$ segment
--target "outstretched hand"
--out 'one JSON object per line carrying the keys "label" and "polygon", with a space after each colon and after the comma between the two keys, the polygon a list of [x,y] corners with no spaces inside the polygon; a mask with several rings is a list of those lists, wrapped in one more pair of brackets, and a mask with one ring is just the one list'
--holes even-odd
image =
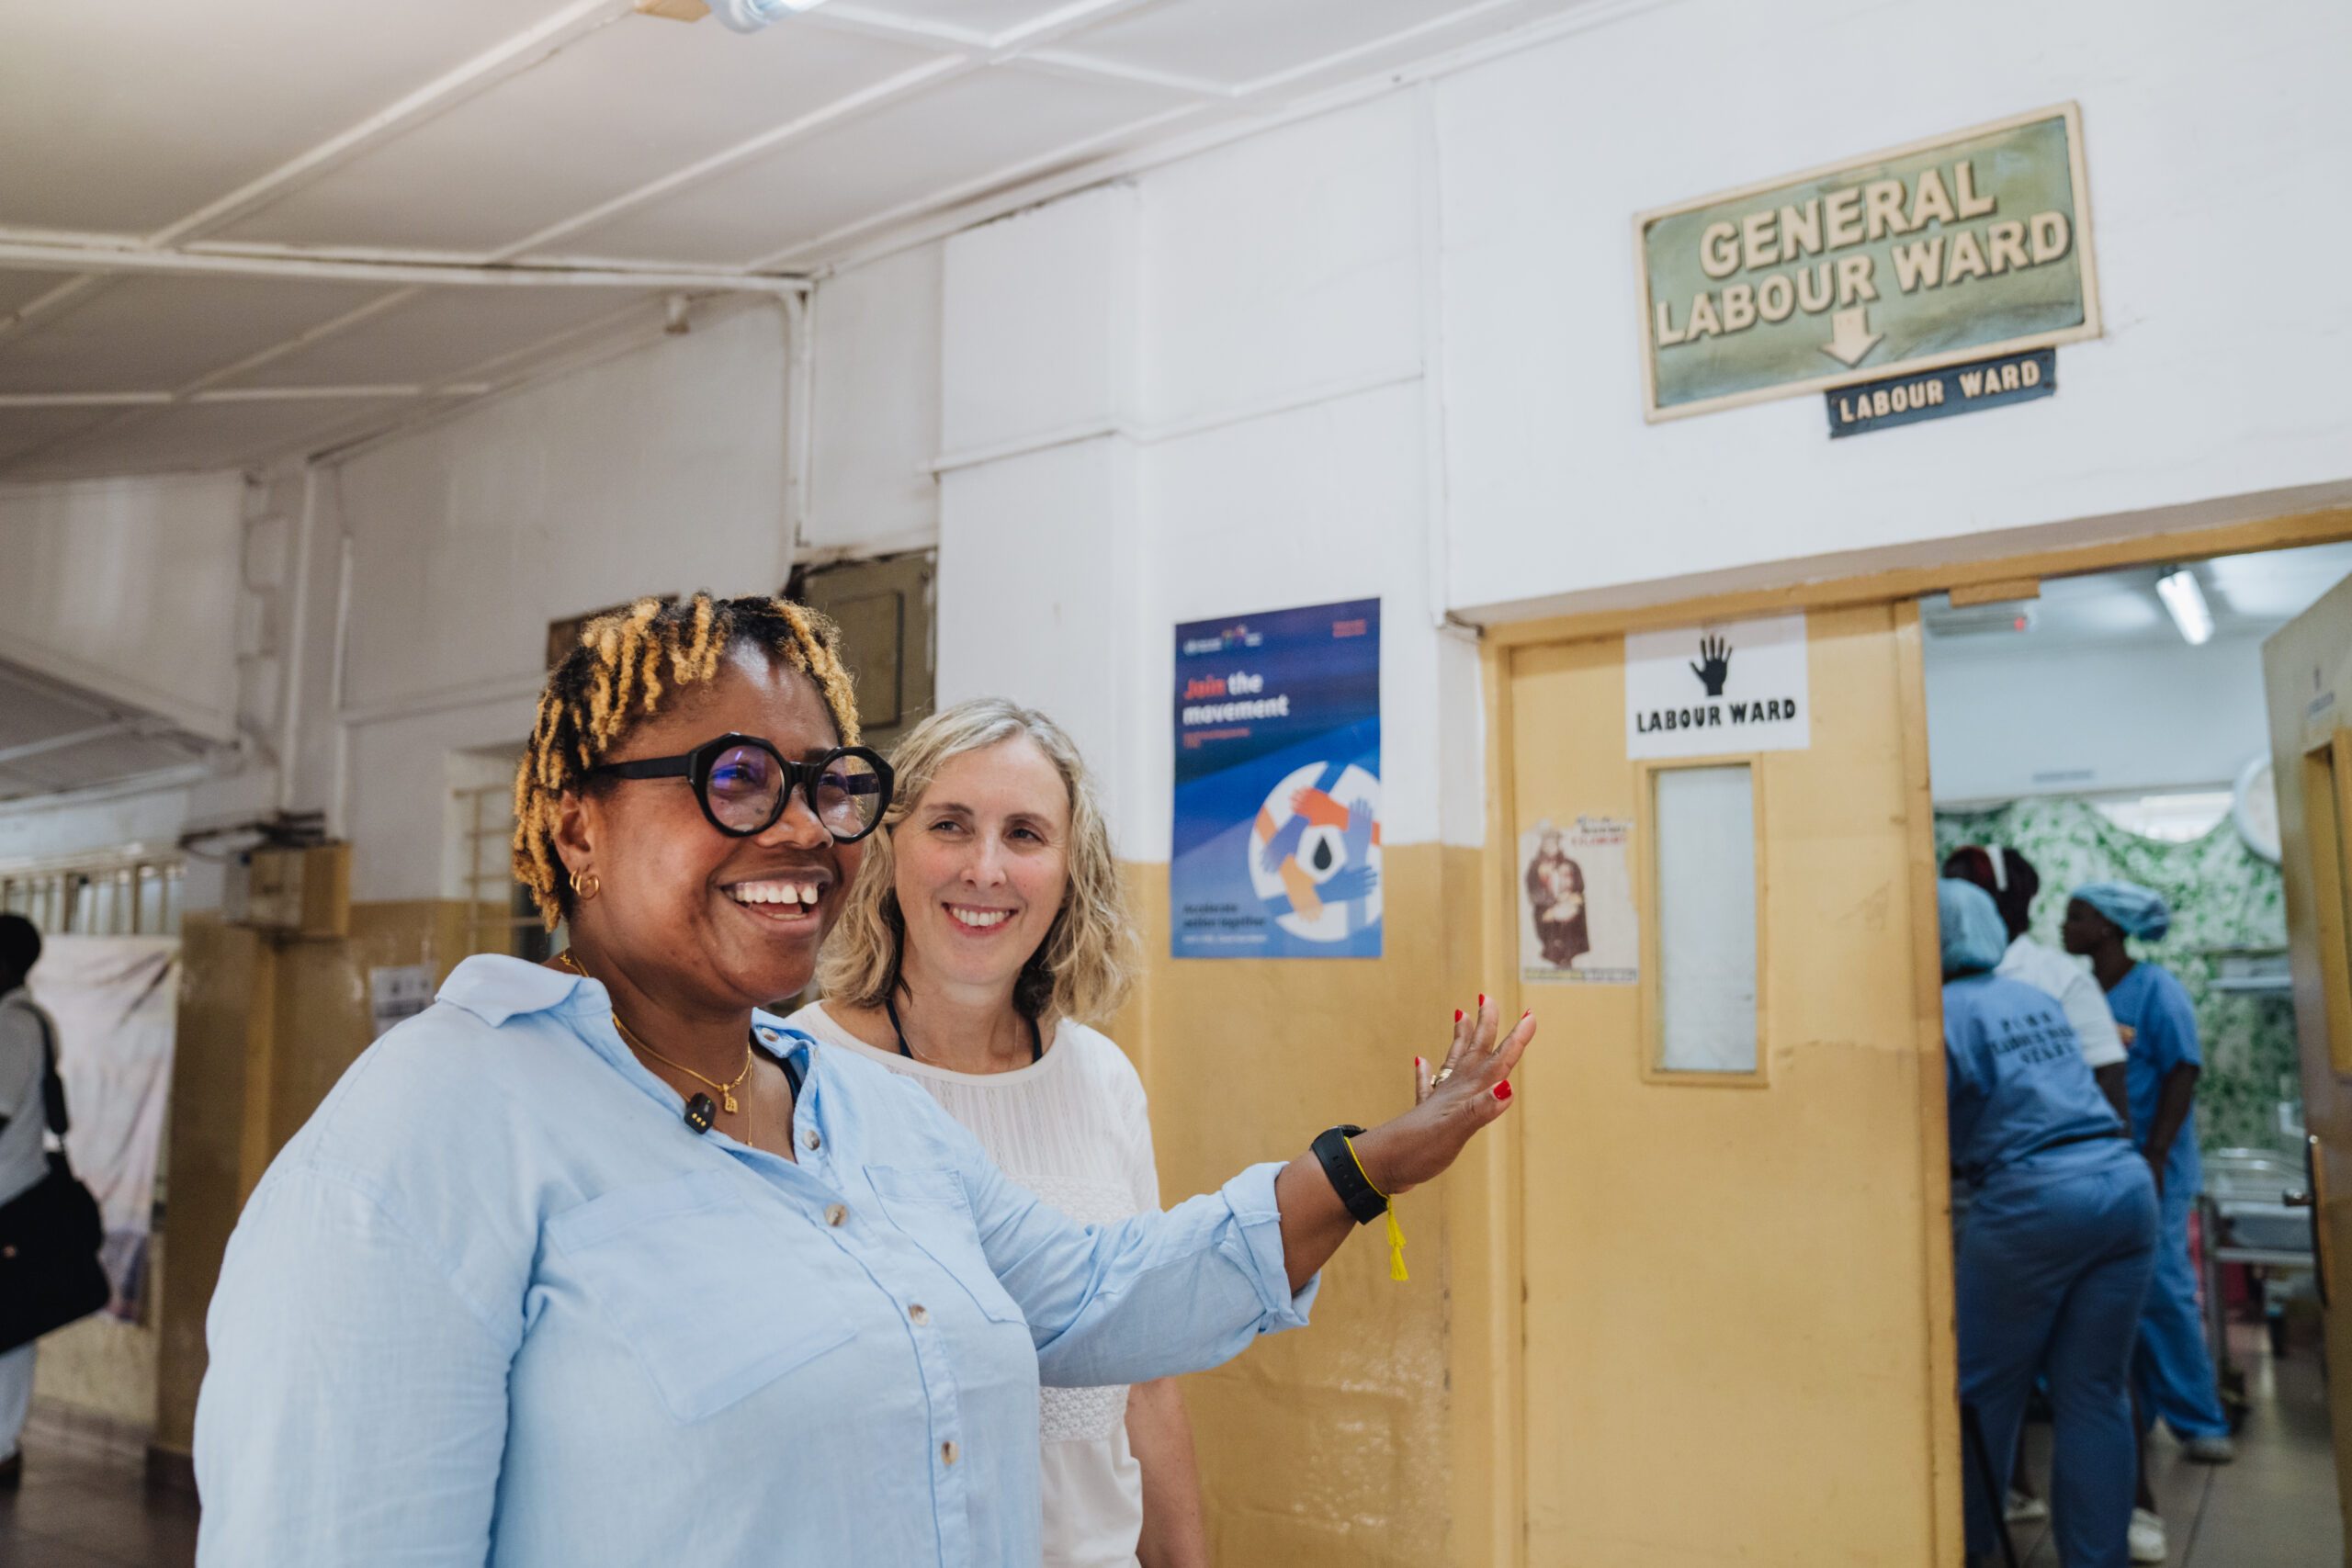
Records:
{"label": "outstretched hand", "polygon": [[1450,1167],[1474,1134],[1503,1114],[1513,1094],[1508,1078],[1536,1032],[1532,1012],[1525,1012],[1507,1034],[1501,1033],[1499,1010],[1492,998],[1481,997],[1476,1014],[1457,1014],[1448,1055],[1436,1068],[1416,1058],[1416,1108],[1359,1136],[1355,1143],[1371,1180],[1393,1197],[1435,1178]]}
{"label": "outstretched hand", "polygon": [[[1437,1067],[1415,1058],[1415,1107],[1351,1140],[1364,1174],[1377,1190],[1394,1198],[1444,1173],[1477,1132],[1504,1114],[1513,1096],[1509,1078],[1536,1032],[1532,1013],[1525,1013],[1507,1033],[1500,1029],[1499,1009],[1483,996],[1475,1014],[1457,1013],[1448,1052]],[[1286,1272],[1294,1293],[1334,1254],[1356,1225],[1317,1159],[1310,1156],[1290,1163],[1275,1179]]]}

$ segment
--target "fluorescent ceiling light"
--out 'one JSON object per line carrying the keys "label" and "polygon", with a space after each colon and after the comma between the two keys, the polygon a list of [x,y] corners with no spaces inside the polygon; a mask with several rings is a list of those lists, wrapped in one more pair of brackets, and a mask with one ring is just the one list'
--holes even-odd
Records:
{"label": "fluorescent ceiling light", "polygon": [[2198,580],[2189,568],[2178,568],[2163,577],[2156,583],[2157,592],[2183,638],[2192,646],[2201,645],[2211,637],[2213,621]]}

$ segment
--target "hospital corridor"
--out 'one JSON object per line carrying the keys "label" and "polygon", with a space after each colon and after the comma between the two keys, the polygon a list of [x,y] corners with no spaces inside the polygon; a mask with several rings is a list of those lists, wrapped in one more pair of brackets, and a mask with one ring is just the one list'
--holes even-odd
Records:
{"label": "hospital corridor", "polygon": [[2344,377],[2352,10],[2338,3],[1664,0],[157,0],[0,9],[0,1568],[2352,1568],[2352,383]]}

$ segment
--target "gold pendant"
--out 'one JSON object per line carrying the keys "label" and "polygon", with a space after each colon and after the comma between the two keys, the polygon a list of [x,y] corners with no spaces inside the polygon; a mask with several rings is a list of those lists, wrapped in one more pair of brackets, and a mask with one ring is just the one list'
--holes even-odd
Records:
{"label": "gold pendant", "polygon": [[724,1109],[728,1113],[735,1113],[739,1109],[737,1100],[733,1094],[723,1089],[721,1090]]}

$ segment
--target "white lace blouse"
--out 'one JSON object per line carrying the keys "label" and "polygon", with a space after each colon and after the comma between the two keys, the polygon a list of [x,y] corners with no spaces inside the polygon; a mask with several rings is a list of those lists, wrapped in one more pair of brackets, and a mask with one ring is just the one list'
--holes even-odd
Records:
{"label": "white lace blouse", "polygon": [[[1145,1092],[1133,1066],[1115,1043],[1095,1030],[1063,1020],[1039,1062],[1007,1073],[973,1075],[943,1069],[867,1045],[840,1026],[819,1002],[796,1011],[786,1021],[826,1043],[845,1048],[920,1082],[947,1112],[974,1134],[1005,1175],[1082,1224],[1109,1224],[1161,1208]],[[1135,1563],[1142,1517],[1141,1470],[1129,1450],[1124,1424],[1127,1387],[1041,1389],[1043,1568],[1126,1568]]]}

